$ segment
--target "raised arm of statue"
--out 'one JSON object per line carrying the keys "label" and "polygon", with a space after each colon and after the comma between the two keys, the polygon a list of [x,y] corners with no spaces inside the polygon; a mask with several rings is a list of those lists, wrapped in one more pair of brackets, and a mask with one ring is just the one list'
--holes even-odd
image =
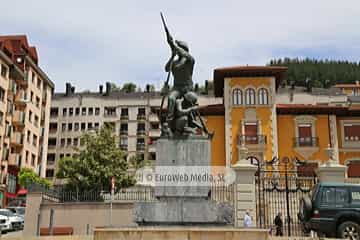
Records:
{"label": "raised arm of statue", "polygon": [[184,109],[182,106],[183,99],[180,99],[176,100],[177,113],[178,111],[179,115],[187,115],[193,111],[195,111],[199,108],[198,107],[197,105],[192,106],[188,108]]}
{"label": "raised arm of statue", "polygon": [[168,72],[171,70],[171,65],[173,61],[175,56],[176,56],[176,53],[173,51],[171,56],[165,66],[165,71]]}

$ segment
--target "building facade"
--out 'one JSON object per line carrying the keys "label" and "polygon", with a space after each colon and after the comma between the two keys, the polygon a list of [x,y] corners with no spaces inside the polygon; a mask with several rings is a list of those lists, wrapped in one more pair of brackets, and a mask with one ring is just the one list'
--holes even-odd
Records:
{"label": "building facade", "polygon": [[[332,157],[337,163],[347,165],[349,177],[360,177],[360,119],[360,108],[353,104],[349,105],[347,94],[336,88],[326,89],[310,89],[294,87],[280,86],[287,70],[283,67],[246,67],[215,68],[214,75],[215,97],[223,97],[223,104],[209,107],[203,111],[207,120],[208,128],[215,133],[212,143],[212,165],[231,166],[240,159],[240,148],[246,149],[248,156],[255,156],[262,161],[270,161],[275,157],[281,158],[286,156],[290,158],[305,161],[305,168],[315,169],[321,164],[329,160],[329,148],[331,148]],[[292,162],[288,166],[296,169],[296,163]]]}
{"label": "building facade", "polygon": [[38,55],[35,47],[29,45],[27,37],[22,35],[18,36],[0,36],[0,137],[1,175],[0,180],[2,185],[1,198],[0,202],[4,204],[16,196],[19,186],[17,183],[17,176],[20,168],[25,167],[31,168],[41,176],[45,178],[46,165],[48,129],[51,100],[51,95],[54,88],[54,84],[42,70],[38,65]]}
{"label": "building facade", "polygon": [[[81,148],[81,135],[86,131],[97,129],[105,124],[111,125],[115,131],[118,146],[126,153],[128,161],[132,157],[136,157],[147,160],[156,160],[156,153],[155,142],[160,136],[160,127],[157,112],[160,106],[162,97],[159,92],[137,92],[131,93],[112,91],[110,83],[107,83],[104,89],[101,85],[98,92],[86,92],[80,93],[75,91],[75,88],[68,83],[66,87],[65,93],[55,93],[53,96],[50,117],[48,147],[46,177],[50,179],[55,179],[58,160],[66,156],[73,156],[77,154],[76,148]],[[212,97],[200,97],[199,101],[201,105],[214,104],[221,102],[221,98],[216,99]]]}

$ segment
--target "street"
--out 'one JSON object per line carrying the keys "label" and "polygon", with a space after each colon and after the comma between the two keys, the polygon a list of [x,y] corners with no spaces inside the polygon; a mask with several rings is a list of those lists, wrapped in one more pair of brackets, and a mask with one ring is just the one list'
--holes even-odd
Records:
{"label": "street", "polygon": [[22,231],[15,231],[13,232],[9,232],[5,234],[3,234],[2,233],[1,238],[14,238],[19,237],[19,239],[22,235]]}

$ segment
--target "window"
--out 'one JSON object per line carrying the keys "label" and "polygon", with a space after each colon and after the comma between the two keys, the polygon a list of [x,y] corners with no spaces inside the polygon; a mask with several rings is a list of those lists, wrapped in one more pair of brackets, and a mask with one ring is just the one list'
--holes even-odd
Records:
{"label": "window", "polygon": [[72,131],[73,124],[72,123],[68,123],[68,131]]}
{"label": "window", "polygon": [[66,130],[66,123],[62,123],[62,132],[65,132]]}
{"label": "window", "polygon": [[76,108],[75,110],[75,114],[77,117],[80,113],[80,108]]}
{"label": "window", "polygon": [[116,108],[114,107],[106,107],[104,108],[105,114],[105,116],[116,116]]}
{"label": "window", "polygon": [[308,146],[313,146],[312,129],[312,124],[300,124],[297,126],[298,130],[298,137],[299,135],[297,146],[303,147]]}
{"label": "window", "polygon": [[247,89],[246,88],[245,95],[245,104],[248,105],[255,105],[255,90],[251,88]]}
{"label": "window", "polygon": [[81,131],[85,131],[86,127],[86,123],[81,123]]}
{"label": "window", "polygon": [[159,129],[159,123],[151,123],[151,129]]}
{"label": "window", "polygon": [[72,142],[72,139],[71,138],[67,138],[67,145],[68,147],[71,146]]}
{"label": "window", "polygon": [[73,108],[69,108],[69,116],[73,116]]}
{"label": "window", "polygon": [[260,88],[258,91],[258,101],[260,105],[265,105],[269,104],[268,94],[268,90],[264,88]]}
{"label": "window", "polygon": [[31,122],[32,122],[32,111],[29,111],[28,121]]}
{"label": "window", "polygon": [[32,141],[33,146],[35,146],[36,148],[37,144],[37,140],[38,138],[34,133],[33,138],[33,143]]}
{"label": "window", "polygon": [[88,128],[90,131],[93,127],[93,126],[91,122],[89,122],[88,125],[87,129]]}
{"label": "window", "polygon": [[145,108],[138,108],[138,115],[142,115],[141,116],[145,115]]}
{"label": "window", "polygon": [[57,132],[57,130],[58,124],[54,122],[51,122],[49,125],[49,132]]}
{"label": "window", "polygon": [[79,123],[74,123],[74,131],[79,131]]}
{"label": "window", "polygon": [[52,165],[55,163],[55,153],[48,153],[47,156],[47,164]]}
{"label": "window", "polygon": [[30,143],[31,133],[28,129],[27,134],[27,142]]}
{"label": "window", "polygon": [[67,114],[67,109],[65,108],[63,108],[63,116],[66,116]]}
{"label": "window", "polygon": [[123,122],[120,126],[120,134],[124,134],[127,135],[128,131],[128,124],[124,123]]}
{"label": "window", "polygon": [[40,106],[40,98],[38,97],[36,97],[36,107],[39,108]]}
{"label": "window", "polygon": [[27,165],[29,161],[29,151],[26,151],[25,157],[25,161]]}
{"label": "window", "polygon": [[34,117],[34,125],[38,127],[39,125],[39,118],[36,114]]}
{"label": "window", "polygon": [[344,126],[344,135],[345,141],[353,142],[356,141],[360,141],[360,123],[353,124],[351,123],[345,123]]}
{"label": "window", "polygon": [[73,142],[73,146],[77,147],[79,143],[79,139],[78,138],[74,138]]}
{"label": "window", "polygon": [[31,165],[34,166],[35,166],[35,156],[33,153],[31,156]]}
{"label": "window", "polygon": [[121,111],[121,116],[128,116],[128,108],[122,108]]}
{"label": "window", "polygon": [[297,173],[298,177],[315,177],[317,172],[318,164],[317,162],[307,162],[302,164],[298,166],[297,167]]}
{"label": "window", "polygon": [[125,146],[126,145],[127,147],[128,143],[128,138],[126,137],[121,137],[120,140],[120,145]]}
{"label": "window", "polygon": [[58,108],[53,107],[53,108],[50,109],[50,116],[53,117],[58,117],[58,112],[59,112]]}
{"label": "window", "polygon": [[234,89],[233,92],[233,105],[242,105],[243,103],[243,98],[242,94],[243,95],[241,90],[239,89]]}
{"label": "window", "polygon": [[46,172],[46,178],[53,178],[54,176],[54,169],[47,169]]}
{"label": "window", "polygon": [[5,90],[4,89],[0,87],[0,99],[3,103],[5,99]]}
{"label": "window", "polygon": [[144,138],[138,138],[137,141],[137,145],[145,145],[145,141]]}
{"label": "window", "polygon": [[61,138],[60,145],[61,147],[65,147],[65,138]]}
{"label": "window", "polygon": [[97,122],[94,123],[94,128],[97,129],[99,128],[99,123]]}
{"label": "window", "polygon": [[41,89],[42,80],[38,77],[37,82],[37,88],[40,89]]}
{"label": "window", "polygon": [[93,108],[88,108],[88,115],[93,115],[94,111],[93,112]]}
{"label": "window", "polygon": [[324,188],[322,192],[322,196],[321,203],[322,205],[326,205],[335,204],[335,188]]}
{"label": "window", "polygon": [[82,115],[85,116],[86,114],[86,108],[84,106],[82,109]]}
{"label": "window", "polygon": [[7,72],[8,70],[6,66],[2,64],[1,65],[1,76],[4,78],[8,77],[7,76]]}
{"label": "window", "polygon": [[138,123],[137,128],[138,131],[145,131],[145,123]]}
{"label": "window", "polygon": [[52,146],[52,147],[56,146],[57,142],[57,139],[55,138],[49,138],[48,141],[48,146]]}
{"label": "window", "polygon": [[4,115],[4,113],[0,111],[0,125],[3,125]]}
{"label": "window", "polygon": [[355,203],[359,204],[360,202],[360,188],[358,187],[351,187],[351,200],[354,204]]}
{"label": "window", "polygon": [[32,83],[36,82],[35,81],[35,77],[36,77],[34,72],[30,72],[32,73],[32,77],[31,80],[32,78]]}
{"label": "window", "polygon": [[245,133],[245,143],[248,144],[257,144],[258,142],[258,126],[256,122],[254,123],[245,123],[244,127]]}
{"label": "window", "polygon": [[60,154],[59,156],[59,160],[60,159],[64,158],[64,154]]}
{"label": "window", "polygon": [[31,92],[30,97],[31,95],[30,100],[33,104],[33,102],[34,94],[31,90]]}
{"label": "window", "polygon": [[95,108],[95,115],[100,115],[100,108]]}

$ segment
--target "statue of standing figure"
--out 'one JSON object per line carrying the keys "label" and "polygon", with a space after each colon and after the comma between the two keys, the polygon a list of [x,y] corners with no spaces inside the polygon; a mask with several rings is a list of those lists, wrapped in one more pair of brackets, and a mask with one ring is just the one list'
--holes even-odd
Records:
{"label": "statue of standing figure", "polygon": [[[193,91],[193,82],[192,78],[195,60],[189,51],[189,48],[186,42],[173,39],[168,30],[162,14],[161,16],[165,29],[167,37],[167,42],[171,50],[171,56],[165,66],[165,71],[168,72],[168,78],[165,84],[167,86],[171,72],[175,81],[172,89],[168,95],[168,101],[166,117],[162,123],[162,135],[168,136],[177,135],[193,135],[203,131],[208,134],[207,128],[203,122],[198,111],[197,95]],[[200,121],[200,123],[196,121],[197,117]],[[163,104],[162,100],[161,109]]]}

